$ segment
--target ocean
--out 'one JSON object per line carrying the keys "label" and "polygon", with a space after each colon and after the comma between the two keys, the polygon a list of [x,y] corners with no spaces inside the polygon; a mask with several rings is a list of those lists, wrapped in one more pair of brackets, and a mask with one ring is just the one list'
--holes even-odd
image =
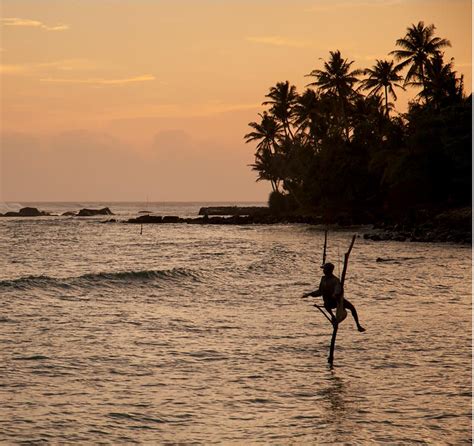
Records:
{"label": "ocean", "polygon": [[333,368],[326,361],[333,327],[312,304],[321,298],[300,299],[303,293],[318,288],[324,236],[323,227],[303,225],[258,225],[236,226],[169,224],[142,226],[123,222],[145,210],[161,215],[194,216],[205,203],[17,203],[3,206],[13,210],[28,205],[55,213],[107,206],[115,213],[116,223],[102,223],[112,217],[68,217],[0,218],[0,291],[2,310],[0,317],[0,444],[208,444],[350,445],[383,444],[470,445],[472,440],[472,394],[471,247],[466,245],[368,241],[361,236],[365,228],[330,228],[327,260],[333,262],[340,275],[343,256],[354,233],[358,235],[350,258],[346,280],[346,296],[357,308],[365,333],[358,332],[350,315],[339,327]]}

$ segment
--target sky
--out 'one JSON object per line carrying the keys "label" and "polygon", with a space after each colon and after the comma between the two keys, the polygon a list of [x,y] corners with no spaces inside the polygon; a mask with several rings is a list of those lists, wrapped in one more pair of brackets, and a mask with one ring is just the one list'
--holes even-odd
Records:
{"label": "sky", "polygon": [[[255,181],[256,175],[249,166],[256,148],[242,139],[249,130],[248,123],[257,119],[269,88],[278,82],[288,80],[302,92],[309,81],[305,74],[322,67],[330,52],[339,48],[343,57],[354,61],[353,68],[371,67],[377,59],[385,59],[411,23],[435,24],[437,36],[451,40],[452,48],[446,48],[446,58],[454,57],[455,71],[464,75],[466,92],[470,94],[472,86],[471,0],[92,0],[0,0],[0,201],[267,201],[270,184]],[[401,112],[406,110],[407,100],[416,94],[416,89],[400,94],[395,108]]]}

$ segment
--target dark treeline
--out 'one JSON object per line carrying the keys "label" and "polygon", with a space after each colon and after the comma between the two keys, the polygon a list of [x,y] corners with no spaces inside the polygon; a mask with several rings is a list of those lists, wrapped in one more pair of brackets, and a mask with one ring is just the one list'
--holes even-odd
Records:
{"label": "dark treeline", "polygon": [[[248,124],[253,130],[245,136],[246,141],[256,143],[255,163],[250,167],[258,173],[258,180],[268,180],[273,188],[268,203],[274,211],[284,213],[300,212],[324,214],[328,219],[337,219],[342,215],[349,215],[358,221],[402,215],[411,209],[441,209],[471,205],[471,98],[464,95],[462,78],[454,71],[453,60],[445,60],[443,50],[450,45],[450,41],[435,36],[435,26],[420,22],[409,27],[405,36],[395,42],[395,49],[389,53],[391,60],[376,60],[374,67],[363,70],[352,69],[353,62],[343,58],[339,51],[332,51],[324,66],[307,74],[310,81],[301,95],[288,81],[277,83],[266,95],[267,110],[259,115],[259,120]],[[398,90],[413,88],[414,94],[406,113],[400,114],[394,108]]]}

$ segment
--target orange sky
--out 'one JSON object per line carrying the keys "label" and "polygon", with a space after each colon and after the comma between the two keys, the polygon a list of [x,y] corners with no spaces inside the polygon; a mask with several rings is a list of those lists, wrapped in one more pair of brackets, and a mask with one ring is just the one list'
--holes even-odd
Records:
{"label": "orange sky", "polygon": [[[267,183],[255,183],[255,175],[248,166],[253,160],[254,147],[243,142],[248,122],[255,120],[268,89],[277,82],[288,80],[302,91],[308,80],[304,75],[321,66],[329,51],[338,49],[359,68],[371,66],[376,58],[386,58],[396,39],[404,36],[406,27],[421,20],[436,24],[438,36],[448,38],[452,44],[445,56],[455,58],[455,70],[465,75],[466,92],[471,92],[471,0],[463,0],[163,0],[1,0],[1,128],[0,201],[125,201],[129,200],[172,201],[266,201],[270,188]],[[400,95],[396,108],[403,112],[408,97],[417,94],[412,90]]]}

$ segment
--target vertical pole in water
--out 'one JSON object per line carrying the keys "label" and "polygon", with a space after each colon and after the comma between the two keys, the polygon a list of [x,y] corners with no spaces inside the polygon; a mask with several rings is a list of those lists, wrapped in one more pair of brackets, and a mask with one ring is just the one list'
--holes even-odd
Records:
{"label": "vertical pole in water", "polygon": [[[342,293],[341,298],[342,300],[344,296],[344,285],[347,268],[350,254],[354,244],[356,238],[356,234],[352,238],[351,243],[347,252],[345,253],[343,271],[341,277],[341,289]],[[336,337],[338,329],[338,321],[337,319],[333,321],[333,332],[331,340],[330,351],[328,359],[328,362],[332,367],[334,358],[334,353]]]}
{"label": "vertical pole in water", "polygon": [[322,261],[322,265],[324,265],[326,261],[327,242],[327,238],[328,232],[329,231],[325,230],[324,239],[323,257]]}
{"label": "vertical pole in water", "polygon": [[333,323],[333,332],[331,340],[330,351],[328,359],[328,362],[332,367],[334,358],[334,353],[336,337],[338,329],[338,323],[339,322],[335,321]]}

